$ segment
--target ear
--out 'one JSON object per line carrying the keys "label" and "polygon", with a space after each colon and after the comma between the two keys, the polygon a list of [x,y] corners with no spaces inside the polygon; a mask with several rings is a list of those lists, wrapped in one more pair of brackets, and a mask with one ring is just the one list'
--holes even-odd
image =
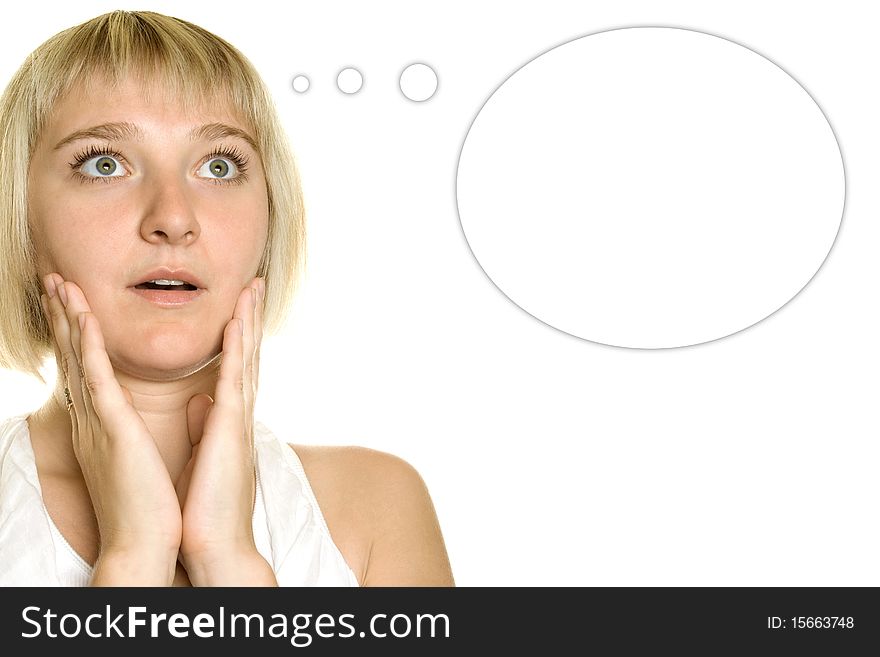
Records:
{"label": "ear", "polygon": [[192,446],[198,445],[201,440],[207,415],[213,405],[213,399],[207,394],[201,393],[192,397],[187,404],[187,423],[188,433]]}

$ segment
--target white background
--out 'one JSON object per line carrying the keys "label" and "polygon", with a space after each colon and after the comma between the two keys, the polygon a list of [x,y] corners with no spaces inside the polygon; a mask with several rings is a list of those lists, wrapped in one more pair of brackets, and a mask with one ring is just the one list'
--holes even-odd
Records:
{"label": "white background", "polygon": [[[229,40],[254,62],[272,90],[301,166],[309,213],[310,246],[308,280],[285,332],[264,344],[258,417],[289,442],[362,445],[398,454],[418,468],[432,493],[458,585],[878,585],[877,459],[878,335],[880,140],[877,27],[864,3],[749,2],[439,3],[397,2],[140,2],[27,3],[6,12],[0,28],[0,80],[4,85],[29,52],[56,32],[111,9],[153,9],[194,22]],[[534,319],[500,293],[471,255],[456,212],[454,185],[459,150],[469,125],[489,94],[515,69],[554,46],[593,32],[635,25],[679,26],[728,38],[771,59],[799,81],[824,110],[839,140],[847,175],[847,203],[840,233],[823,268],[800,294],[768,319],[723,339],[682,349],[636,350],[605,346],[565,334]],[[1,373],[0,417],[39,406],[46,391],[21,374]],[[415,61],[428,63],[439,73],[439,92],[425,104],[406,100],[395,85],[401,69]],[[351,97],[334,89],[336,73],[349,64],[363,71],[364,88]],[[290,81],[301,72],[312,79],[307,95],[292,92]]]}

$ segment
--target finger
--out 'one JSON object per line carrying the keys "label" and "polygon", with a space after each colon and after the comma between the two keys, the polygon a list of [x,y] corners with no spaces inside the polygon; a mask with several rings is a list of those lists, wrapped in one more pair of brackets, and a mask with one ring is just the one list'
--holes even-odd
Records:
{"label": "finger", "polygon": [[204,393],[200,393],[191,398],[187,405],[187,424],[190,441],[193,446],[198,445],[203,434],[207,413],[213,404],[213,399],[208,395]]}
{"label": "finger", "polygon": [[[64,296],[67,300],[65,307],[70,328],[70,340],[78,361],[85,420],[90,424],[100,425],[101,419],[94,406],[91,393],[92,382],[85,367],[83,355],[83,329],[80,324],[80,319],[87,313],[91,313],[91,309],[81,289],[73,281],[65,281],[61,283],[64,290]],[[98,324],[97,318],[92,316],[92,323]]]}
{"label": "finger", "polygon": [[252,386],[252,355],[254,340],[254,317],[257,295],[255,285],[256,278],[249,286],[243,289],[240,295],[232,318],[237,318],[242,320],[244,328],[243,332],[240,358],[242,366],[244,383],[242,392],[244,401],[245,412],[248,413],[252,406],[253,393]]}
{"label": "finger", "polygon": [[256,402],[256,395],[258,390],[259,380],[260,351],[262,342],[263,332],[263,320],[266,282],[264,277],[260,279],[254,336],[254,342],[255,346],[253,360],[253,383],[254,405]]}
{"label": "finger", "polygon": [[[80,425],[88,430],[92,427],[103,427],[103,421],[96,409],[92,398],[94,391],[94,381],[89,375],[86,369],[83,356],[83,331],[86,319],[85,314],[91,314],[91,309],[80,288],[73,281],[63,281],[59,286],[59,290],[64,290],[64,295],[59,291],[62,301],[67,300],[65,305],[70,331],[70,339],[73,350],[76,355],[80,380],[80,393],[82,401],[82,412],[80,416]],[[97,318],[92,315],[90,325],[99,324]]]}
{"label": "finger", "polygon": [[129,410],[131,395],[118,384],[105,347],[104,338],[98,321],[94,313],[83,313],[82,348],[84,370],[88,378],[88,387],[87,392],[93,413],[100,423],[110,422],[114,419],[123,419]]}
{"label": "finger", "polygon": [[56,334],[55,325],[55,321],[53,316],[54,304],[51,304],[51,300],[57,293],[54,280],[51,275],[47,275],[43,280],[43,284],[46,291],[41,297],[41,299],[54,351],[59,372],[66,377],[66,374],[63,369],[63,355],[60,348],[61,340]]}
{"label": "finger", "polygon": [[66,312],[70,329],[70,338],[71,344],[77,356],[78,362],[82,364],[81,345],[81,330],[79,324],[79,314],[85,312],[91,312],[91,308],[86,300],[84,295],[79,287],[71,281],[62,281],[59,286],[59,295],[62,299],[66,298],[67,302],[64,307]]}
{"label": "finger", "polygon": [[250,330],[245,330],[245,340],[243,344],[243,354],[245,370],[245,398],[246,402],[245,409],[246,417],[252,416],[255,399],[255,377],[254,366],[255,362],[254,355],[258,346],[257,339],[257,326],[260,291],[260,278],[255,278],[251,285],[252,295],[252,306],[249,320]]}
{"label": "finger", "polygon": [[[49,331],[50,340],[53,348],[56,363],[58,371],[63,378],[65,388],[69,390],[69,381],[66,372],[66,368],[63,364],[63,358],[55,333],[54,323],[50,308],[49,295],[45,293],[41,295],[41,303]],[[63,395],[58,401],[61,407],[70,412],[67,408],[67,395]],[[76,431],[77,427],[74,418],[73,423],[73,430]]]}
{"label": "finger", "polygon": [[70,341],[70,329],[66,312],[58,293],[58,282],[61,277],[54,273],[47,275],[44,279],[44,285],[47,291],[50,320],[56,345],[60,354],[59,363],[65,386],[74,405],[68,409],[73,425],[74,435],[78,434],[79,419],[77,415],[77,409],[82,407],[82,403],[79,376],[79,367],[76,356]]}
{"label": "finger", "polygon": [[242,362],[242,324],[240,318],[234,317],[227,324],[224,331],[223,346],[223,352],[217,384],[215,390],[215,397],[211,415],[212,425],[215,420],[214,416],[219,413],[221,417],[216,421],[225,427],[242,427],[244,420],[244,370]]}
{"label": "finger", "polygon": [[[93,313],[80,313],[76,322],[79,335],[79,346],[81,365],[83,403],[88,422],[96,426],[103,427],[103,421],[94,404],[93,396],[96,392],[94,383],[95,379],[91,367],[86,364],[85,356],[86,350],[86,342],[94,337],[90,334],[95,331],[100,331],[100,325]],[[101,347],[103,350],[103,338],[101,335],[100,340]]]}

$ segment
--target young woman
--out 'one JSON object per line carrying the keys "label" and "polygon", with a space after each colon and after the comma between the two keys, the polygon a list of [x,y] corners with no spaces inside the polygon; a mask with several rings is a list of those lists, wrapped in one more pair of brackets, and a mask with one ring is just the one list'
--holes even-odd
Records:
{"label": "young woman", "polygon": [[55,392],[36,413],[10,418],[0,426],[0,585],[353,585],[453,585],[451,570],[431,499],[418,473],[401,459],[372,449],[290,446],[253,418],[262,334],[280,325],[306,257],[304,219],[298,175],[267,89],[249,62],[226,41],[188,22],[150,12],[115,11],[59,33],[35,50],[15,75],[0,103],[0,365],[39,375],[43,359],[54,352],[59,374]]}

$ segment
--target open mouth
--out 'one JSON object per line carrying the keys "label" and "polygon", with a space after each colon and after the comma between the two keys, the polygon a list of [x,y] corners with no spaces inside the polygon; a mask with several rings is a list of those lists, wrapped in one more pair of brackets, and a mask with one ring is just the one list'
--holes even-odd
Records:
{"label": "open mouth", "polygon": [[152,279],[136,285],[130,288],[134,293],[155,306],[170,308],[178,308],[188,304],[202,295],[206,290],[184,280],[172,279]]}
{"label": "open mouth", "polygon": [[155,279],[157,280],[148,281],[135,286],[136,289],[151,290],[178,291],[194,291],[199,288],[191,284],[181,281],[162,279]]}

